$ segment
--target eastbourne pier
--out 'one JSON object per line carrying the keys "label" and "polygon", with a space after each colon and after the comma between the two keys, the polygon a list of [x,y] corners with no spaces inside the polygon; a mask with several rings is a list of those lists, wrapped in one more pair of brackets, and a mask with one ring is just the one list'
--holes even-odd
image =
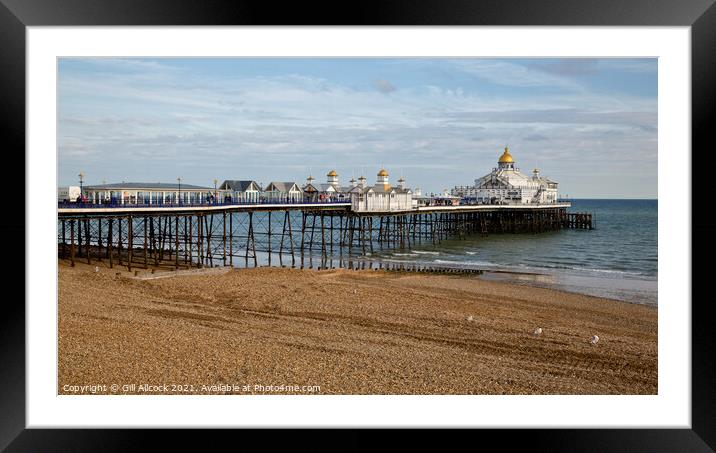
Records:
{"label": "eastbourne pier", "polygon": [[562,202],[548,204],[423,206],[402,210],[362,212],[353,210],[350,202],[328,202],[243,203],[225,203],[180,205],[119,205],[61,204],[58,210],[58,256],[74,265],[78,261],[89,263],[100,260],[110,266],[124,266],[130,271],[135,268],[166,267],[178,269],[196,267],[233,266],[240,260],[246,266],[258,266],[258,253],[268,253],[268,264],[272,265],[272,257],[277,260],[274,264],[300,266],[304,256],[355,257],[378,250],[400,248],[408,249],[418,244],[436,244],[448,238],[464,238],[470,235],[537,233],[566,229],[593,229],[592,213],[568,213],[571,204]]}
{"label": "eastbourne pier", "polygon": [[594,229],[593,215],[589,213],[570,213],[571,203],[558,201],[557,182],[542,176],[536,168],[531,176],[520,172],[507,146],[491,173],[475,180],[475,185],[456,187],[452,193],[428,197],[406,186],[405,178],[401,176],[397,186],[391,185],[386,168],[378,170],[375,185],[369,185],[365,177],[352,178],[347,186],[341,185],[336,170],[328,171],[326,184],[318,184],[310,174],[302,187],[295,182],[271,182],[265,186],[249,180],[226,180],[220,185],[214,179],[214,188],[178,184],[127,183],[77,187],[78,199],[67,190],[67,198],[58,204],[58,255],[71,262],[99,260],[129,268],[155,266],[194,267],[233,266],[236,260],[244,260],[244,266],[259,265],[258,253],[266,253],[269,266],[276,255],[279,265],[297,266],[306,257],[363,257],[383,249],[407,249],[420,244],[436,244],[448,238],[464,238],[471,235],[538,233],[563,229]]}

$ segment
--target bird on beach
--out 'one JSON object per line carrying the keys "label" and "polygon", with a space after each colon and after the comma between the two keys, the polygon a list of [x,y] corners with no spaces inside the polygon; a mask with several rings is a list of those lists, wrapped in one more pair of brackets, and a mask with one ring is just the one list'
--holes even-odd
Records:
{"label": "bird on beach", "polygon": [[467,317],[467,320],[468,322],[472,322],[474,319],[472,315],[471,315]]}
{"label": "bird on beach", "polygon": [[99,267],[97,266],[95,266],[95,272],[98,273],[99,271]]}
{"label": "bird on beach", "polygon": [[598,342],[599,341],[599,337],[597,335],[593,335],[590,341],[590,342],[592,345],[596,345]]}
{"label": "bird on beach", "polygon": [[538,327],[534,330],[533,335],[536,336],[540,336],[542,333],[542,328],[540,327]]}

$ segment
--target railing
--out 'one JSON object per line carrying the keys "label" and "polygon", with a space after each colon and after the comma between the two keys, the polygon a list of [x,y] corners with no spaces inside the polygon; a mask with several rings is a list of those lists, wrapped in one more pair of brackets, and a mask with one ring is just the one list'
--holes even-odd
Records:
{"label": "railing", "polygon": [[350,200],[336,200],[314,201],[292,200],[259,200],[255,201],[212,202],[196,203],[121,203],[117,202],[111,203],[67,202],[58,202],[58,209],[64,209],[71,208],[80,209],[97,208],[95,209],[118,208],[164,208],[203,207],[226,206],[245,206],[268,205],[346,205],[350,204]]}

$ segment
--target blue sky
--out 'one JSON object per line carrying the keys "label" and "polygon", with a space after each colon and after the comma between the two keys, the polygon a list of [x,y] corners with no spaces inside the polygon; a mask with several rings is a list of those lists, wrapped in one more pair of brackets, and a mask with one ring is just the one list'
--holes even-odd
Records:
{"label": "blue sky", "polygon": [[402,173],[411,188],[418,186],[426,193],[469,183],[493,169],[504,145],[508,144],[519,168],[528,173],[535,167],[560,184],[560,192],[582,198],[657,198],[657,59],[295,59],[63,58],[59,60],[58,184],[75,185],[81,170],[88,184],[119,182],[175,182],[179,175],[184,183],[213,186],[213,179],[253,179],[265,184],[273,180],[304,182],[309,171],[322,183],[328,170],[336,168],[343,183],[364,172],[371,184],[382,164],[396,181]]}

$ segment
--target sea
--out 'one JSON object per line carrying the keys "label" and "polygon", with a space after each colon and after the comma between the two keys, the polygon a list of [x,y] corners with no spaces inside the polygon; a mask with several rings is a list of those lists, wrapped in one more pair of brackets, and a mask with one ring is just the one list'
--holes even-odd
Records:
{"label": "sea", "polygon": [[[348,254],[336,246],[327,261],[321,250],[319,235],[316,239],[320,244],[299,257],[286,253],[290,239],[281,240],[283,215],[274,215],[272,228],[273,240],[267,243],[268,212],[255,212],[254,217],[256,240],[256,259],[246,257],[248,217],[245,213],[233,213],[234,240],[233,245],[234,257],[225,263],[221,257],[221,234],[215,233],[212,241],[213,257],[211,265],[231,264],[236,267],[277,266],[387,268],[409,268],[414,266],[473,269],[484,271],[477,278],[557,289],[641,304],[657,305],[658,253],[658,200],[614,200],[572,199],[570,212],[592,212],[596,228],[592,230],[567,229],[542,233],[471,235],[461,238],[445,239],[434,245],[431,241],[416,243],[405,249],[373,248],[373,252],[364,254],[357,246]],[[294,245],[300,244],[301,215],[299,211],[291,211]],[[220,224],[209,227],[217,233],[224,227]],[[141,240],[143,232],[139,228],[134,235]],[[58,238],[62,237],[58,221]]]}
{"label": "sea", "polygon": [[574,230],[570,229],[538,234],[497,234],[486,236],[475,235],[462,239],[445,240],[437,245],[420,245],[408,250],[396,250],[373,253],[371,259],[380,261],[442,265],[482,269],[488,271],[480,278],[558,289],[643,304],[657,305],[658,251],[658,200],[577,199],[572,201],[571,212],[592,212],[596,221],[595,230]]}

